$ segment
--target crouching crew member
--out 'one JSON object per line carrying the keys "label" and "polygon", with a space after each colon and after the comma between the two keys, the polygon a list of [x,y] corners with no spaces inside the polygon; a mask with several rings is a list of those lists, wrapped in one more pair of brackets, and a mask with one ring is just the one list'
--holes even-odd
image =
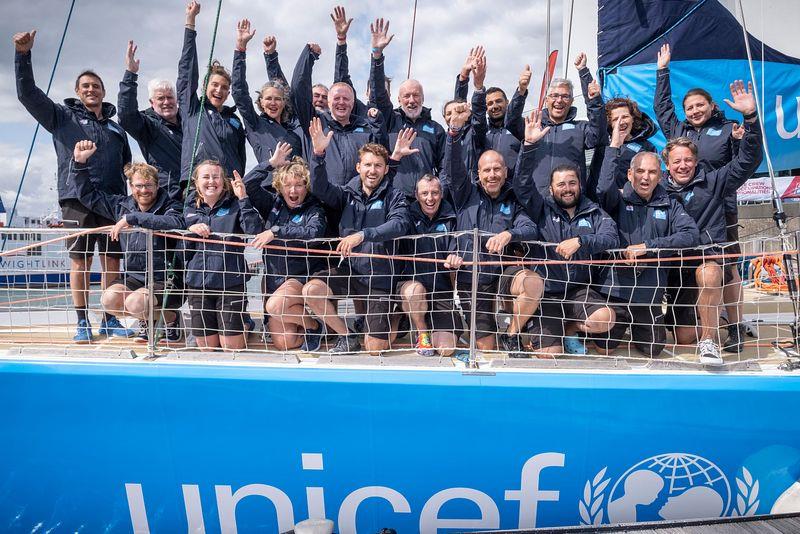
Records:
{"label": "crouching crew member", "polygon": [[[539,142],[547,136],[551,127],[542,128],[542,112],[534,111],[526,120],[525,139],[514,179],[514,189],[517,196],[537,223],[542,241],[553,244],[542,247],[542,257],[546,260],[596,260],[603,252],[617,247],[619,242],[615,222],[598,206],[581,193],[580,171],[576,165],[564,164],[556,166],[550,174],[550,194],[543,197],[535,181],[537,165],[549,165],[549,144]],[[614,311],[605,304],[606,300],[590,287],[593,282],[591,265],[576,263],[547,263],[537,267],[545,279],[544,296],[539,315],[534,321],[534,348],[547,353],[562,353],[565,348],[572,353],[585,353],[585,347],[574,337],[569,338],[573,345],[562,346],[565,336],[574,328],[587,334],[600,334],[608,331],[614,323]],[[570,321],[578,324],[567,325]]]}

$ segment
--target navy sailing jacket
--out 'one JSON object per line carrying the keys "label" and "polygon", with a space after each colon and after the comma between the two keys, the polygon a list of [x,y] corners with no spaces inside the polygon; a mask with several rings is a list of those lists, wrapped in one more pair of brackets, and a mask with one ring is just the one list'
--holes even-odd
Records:
{"label": "navy sailing jacket", "polygon": [[15,68],[18,99],[39,124],[52,135],[57,161],[57,184],[59,200],[74,199],[79,200],[80,196],[75,184],[70,181],[70,170],[75,144],[81,140],[92,140],[98,149],[89,162],[90,175],[96,187],[111,194],[125,195],[127,191],[123,168],[131,159],[131,153],[126,134],[120,126],[111,119],[116,113],[116,108],[108,102],[103,102],[101,119],[90,111],[76,98],[66,98],[63,104],[56,104],[35,84],[30,53],[15,53]]}
{"label": "navy sailing jacket", "polygon": [[[521,151],[513,182],[514,191],[538,226],[541,241],[556,244],[578,236],[582,244],[570,260],[597,260],[605,251],[618,247],[619,241],[616,224],[610,216],[583,193],[572,217],[558,205],[550,194],[543,196],[534,180],[535,171],[548,156],[548,147],[540,142],[535,145],[524,145]],[[590,265],[569,262],[564,264],[546,264],[535,267],[545,281],[545,294],[554,298],[567,298],[568,294],[595,282],[596,277]],[[565,260],[555,250],[555,246],[550,245],[538,247],[537,256],[547,260]]]}
{"label": "navy sailing jacket", "polygon": [[[326,158],[313,156],[311,170],[311,193],[328,206],[341,213],[339,228],[339,237],[346,237],[358,232],[364,232],[364,241],[352,252],[389,255],[396,255],[397,248],[396,239],[408,234],[411,226],[405,196],[392,186],[391,171],[385,177],[373,193],[367,196],[363,190],[360,177],[356,176],[343,186],[329,182],[326,166]],[[347,259],[353,273],[364,285],[391,292],[394,288],[394,276],[400,274],[401,267],[397,261],[392,260],[353,256]]]}
{"label": "navy sailing jacket", "polygon": [[[485,246],[489,238],[504,231],[508,231],[512,237],[511,242],[529,241],[536,239],[538,232],[535,224],[518,202],[511,186],[507,181],[496,198],[489,196],[480,184],[473,183],[469,178],[463,159],[461,143],[448,134],[445,151],[445,163],[446,171],[451,178],[449,190],[457,216],[456,231],[470,232],[476,228],[480,231],[479,255],[477,261],[498,261],[498,256],[487,252]],[[473,261],[474,241],[472,233],[465,233],[452,240],[453,251],[468,261]],[[479,284],[485,286],[496,282],[503,269],[502,266],[484,265],[479,267]],[[461,269],[458,273],[459,285],[472,283],[470,269]]]}
{"label": "navy sailing jacket", "polygon": [[292,118],[283,123],[272,119],[265,113],[257,113],[252,99],[249,93],[249,88],[246,78],[246,53],[237,49],[234,53],[232,73],[232,95],[237,108],[244,122],[246,137],[259,163],[269,160],[272,156],[278,143],[283,142],[289,143],[293,149],[290,157],[303,156],[302,129],[296,119]]}
{"label": "navy sailing jacket", "polygon": [[120,85],[117,102],[119,125],[136,140],[148,164],[157,168],[159,172],[159,186],[167,189],[172,198],[181,199],[180,183],[181,149],[183,135],[179,112],[176,118],[177,124],[170,123],[150,108],[143,111],[138,111],[137,90],[138,74],[126,70]]}
{"label": "navy sailing jacket", "polygon": [[[621,193],[616,182],[618,171],[616,167],[625,166],[623,147],[618,148],[606,147],[598,187],[598,198],[600,205],[615,219],[619,236],[619,248],[624,249],[631,245],[643,244],[649,249],[683,249],[697,246],[699,242],[699,233],[696,223],[676,199],[670,198],[665,188],[658,183],[648,202],[638,195],[630,182],[626,182]],[[634,266],[612,264],[604,269],[601,293],[627,302],[660,304],[666,286],[669,269],[678,266],[672,263],[650,262]],[[662,252],[649,252],[641,258],[666,258],[680,256],[680,251],[666,250]]]}
{"label": "navy sailing jacket", "polygon": [[446,138],[446,134],[442,126],[431,118],[431,109],[423,107],[420,116],[415,120],[408,118],[401,108],[393,109],[385,87],[384,56],[378,59],[372,58],[371,62],[369,107],[376,107],[383,115],[389,138],[389,146],[394,146],[399,130],[412,127],[418,133],[411,147],[419,149],[418,153],[403,158],[394,180],[396,187],[409,197],[414,197],[417,180],[426,173],[438,175],[442,167]]}
{"label": "navy sailing jacket", "polygon": [[[318,200],[309,193],[304,202],[298,208],[289,208],[280,194],[276,193],[272,187],[271,166],[266,162],[261,162],[243,178],[251,204],[261,216],[263,223],[259,232],[271,229],[276,237],[270,244],[280,246],[302,248],[315,247],[307,241],[324,237],[327,229],[327,222],[324,209]],[[264,249],[264,259],[268,274],[288,278],[295,276],[306,277],[324,268],[324,256],[310,253]],[[273,291],[278,287],[268,288]]]}
{"label": "navy sailing jacket", "polygon": [[[257,234],[263,226],[263,222],[248,197],[240,201],[232,193],[226,193],[212,208],[203,202],[198,207],[196,203],[196,192],[192,191],[187,198],[182,217],[177,220],[171,216],[159,216],[147,213],[137,213],[133,219],[127,218],[129,223],[152,229],[186,229],[195,224],[204,223],[210,227],[212,234],[208,239],[218,241],[242,243],[242,238],[237,236],[221,236],[215,234]],[[189,241],[183,241],[186,255],[183,261],[186,271],[183,277],[187,286],[196,289],[213,289],[218,290],[239,289],[246,283],[248,275],[243,246]]]}
{"label": "navy sailing jacket", "polygon": [[201,110],[197,93],[200,74],[196,46],[196,30],[185,28],[183,48],[178,70],[177,89],[183,134],[181,157],[181,180],[183,189],[190,178],[189,172],[192,160],[192,152],[199,119],[202,115],[196,155],[194,159],[195,166],[204,160],[210,159],[219,161],[229,177],[235,169],[243,176],[246,162],[245,141],[245,130],[239,118],[235,115],[236,107],[223,106],[221,113],[206,100],[205,109]]}
{"label": "navy sailing jacket", "polygon": [[[78,163],[72,160],[71,178],[80,195],[80,202],[88,209],[110,220],[117,221],[124,216],[130,225],[135,225],[137,214],[142,213],[133,196],[110,194],[96,188],[91,178],[90,165]],[[124,271],[126,277],[131,277],[142,282],[147,282],[147,245],[148,235],[143,232],[122,232],[119,237],[121,247],[124,252]],[[172,215],[171,225],[179,222],[182,204],[171,199],[165,188],[159,188],[155,202],[148,209],[146,213],[157,215]],[[153,236],[153,279],[158,283],[166,279],[167,239],[160,236]]]}
{"label": "navy sailing jacket", "polygon": [[[428,217],[422,210],[418,201],[414,201],[409,210],[414,235],[427,234],[437,234],[420,237],[411,237],[400,240],[400,249],[402,255],[424,258],[445,260],[453,249],[453,236],[449,234],[456,230],[457,218],[452,206],[447,200],[443,199],[438,211],[433,218]],[[452,271],[443,267],[443,263],[437,263],[406,261],[403,267],[403,279],[419,281],[429,292],[452,292],[452,285],[450,275]]]}
{"label": "navy sailing jacket", "polygon": [[726,242],[726,229],[724,199],[750,178],[758,166],[762,156],[761,128],[758,121],[745,124],[745,134],[739,144],[738,152],[731,161],[719,169],[707,172],[698,165],[693,179],[685,185],[680,185],[673,181],[667,172],[663,175],[662,182],[671,197],[679,201],[684,207],[689,215],[696,221],[700,234],[700,243],[705,244],[717,244]]}

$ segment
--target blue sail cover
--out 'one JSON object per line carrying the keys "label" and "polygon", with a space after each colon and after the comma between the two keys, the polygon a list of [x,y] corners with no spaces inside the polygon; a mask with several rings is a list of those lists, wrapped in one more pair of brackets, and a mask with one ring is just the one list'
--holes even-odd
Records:
{"label": "blue sail cover", "polygon": [[[665,42],[671,45],[670,70],[673,100],[678,117],[683,117],[682,97],[690,88],[699,87],[706,89],[730,119],[741,122],[741,116],[726,105],[722,99],[730,99],[729,84],[736,79],[751,80],[742,28],[735,16],[716,0],[598,0],[598,34],[597,38],[599,73],[605,99],[625,95],[637,101],[641,109],[654,118],[653,101],[655,88],[658,50]],[[775,170],[800,168],[800,60],[781,53],[749,35],[749,42],[758,91],[765,114],[765,128],[768,138],[768,146]],[[652,140],[660,149],[666,140],[660,131]],[[767,171],[765,161],[758,171]],[[786,14],[774,13],[778,18]]]}

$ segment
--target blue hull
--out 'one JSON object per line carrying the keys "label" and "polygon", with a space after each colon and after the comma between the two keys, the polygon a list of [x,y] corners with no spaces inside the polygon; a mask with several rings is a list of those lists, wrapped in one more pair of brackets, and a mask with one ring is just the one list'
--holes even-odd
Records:
{"label": "blue hull", "polygon": [[459,371],[274,367],[155,363],[31,363],[0,361],[0,414],[0,523],[4,530],[28,532],[60,526],[60,530],[130,532],[241,531],[282,532],[308,516],[326,516],[336,521],[338,533],[372,533],[387,525],[401,532],[442,532],[480,528],[521,528],[696,516],[764,514],[800,475],[800,421],[797,417],[800,377],[686,374],[582,373],[530,371],[464,374]]}

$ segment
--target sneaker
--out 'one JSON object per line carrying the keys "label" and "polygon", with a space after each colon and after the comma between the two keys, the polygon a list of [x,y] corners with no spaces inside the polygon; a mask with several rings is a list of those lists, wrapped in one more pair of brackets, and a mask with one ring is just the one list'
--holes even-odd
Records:
{"label": "sneaker", "polygon": [[584,343],[582,339],[577,336],[565,336],[563,342],[563,346],[565,353],[569,354],[580,355],[587,355],[587,350]]}
{"label": "sneaker", "polygon": [[509,358],[528,358],[529,354],[524,349],[521,337],[519,334],[510,334],[504,333],[499,336],[500,344],[503,350],[507,352]]}
{"label": "sneaker", "polygon": [[434,356],[436,352],[432,344],[431,337],[428,332],[421,332],[417,337],[416,347],[416,351],[418,355],[423,356]]}
{"label": "sneaker", "polygon": [[256,330],[256,324],[248,312],[243,315],[244,333],[247,334]]}
{"label": "sneaker", "polygon": [[116,317],[112,316],[110,319],[102,321],[99,330],[99,334],[109,337],[124,337],[129,338],[137,335],[137,331],[133,329],[125,328]]}
{"label": "sneaker", "polygon": [[720,366],[725,363],[720,354],[719,346],[711,339],[704,339],[699,342],[697,346],[699,354],[700,363],[713,366]]}
{"label": "sneaker", "polygon": [[73,338],[73,341],[80,344],[89,343],[93,340],[92,330],[89,321],[85,319],[82,319],[78,321],[76,333]]}
{"label": "sneaker", "polygon": [[323,322],[318,322],[316,329],[306,329],[304,337],[304,341],[300,349],[305,352],[317,352],[320,348],[324,336],[325,326]]}
{"label": "sneaker", "polygon": [[148,330],[148,325],[146,321],[140,319],[139,324],[139,330],[136,336],[135,341],[139,343],[146,343],[149,341]]}
{"label": "sneaker", "polygon": [[164,336],[162,341],[168,343],[177,343],[182,339],[181,324],[180,316],[179,314],[173,322],[165,323],[164,328]]}
{"label": "sneaker", "polygon": [[740,324],[733,324],[728,326],[728,338],[723,347],[723,351],[731,353],[741,353],[744,348],[744,342],[745,330],[744,325]]}
{"label": "sneaker", "polygon": [[330,349],[330,353],[346,354],[358,352],[361,348],[358,334],[350,334],[346,335],[342,335],[338,336],[336,344]]}

